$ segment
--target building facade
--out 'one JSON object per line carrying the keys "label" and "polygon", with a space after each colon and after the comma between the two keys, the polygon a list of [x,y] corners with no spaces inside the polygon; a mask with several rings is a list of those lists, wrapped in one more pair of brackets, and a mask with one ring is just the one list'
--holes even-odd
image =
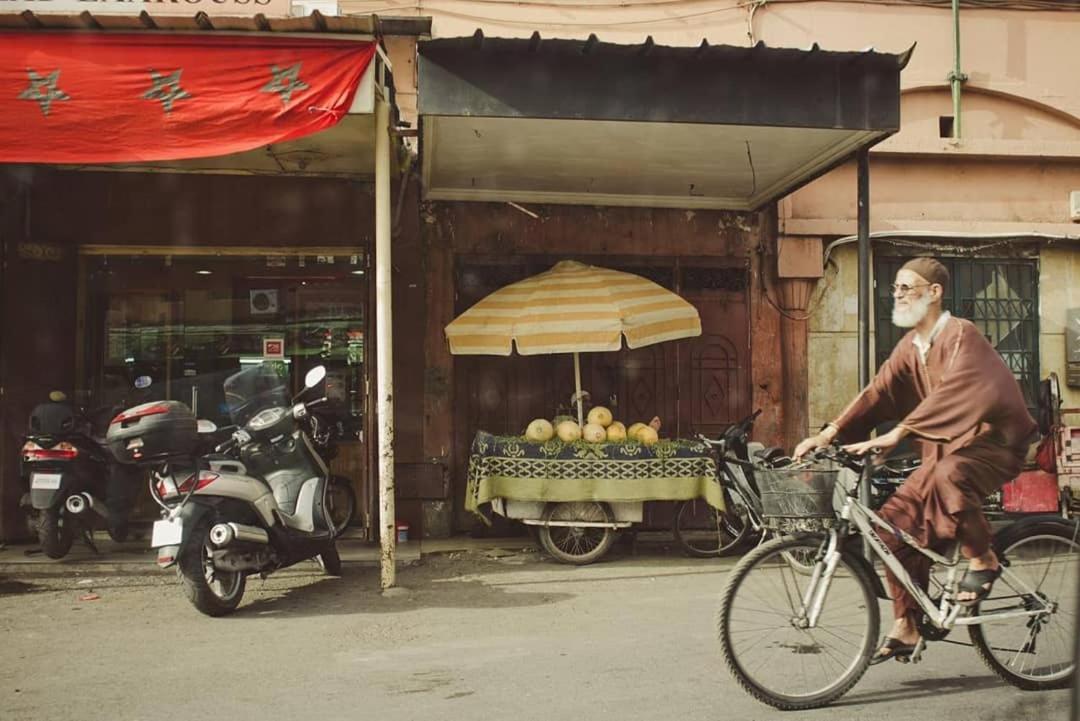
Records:
{"label": "building facade", "polygon": [[[1080,306],[1080,231],[1074,194],[1080,190],[1080,88],[1069,69],[1080,63],[1080,10],[1070,2],[980,4],[961,2],[957,20],[948,2],[667,3],[663,4],[499,3],[452,0],[432,4],[341,0],[342,11],[416,12],[431,16],[433,37],[467,36],[479,28],[489,37],[554,36],[640,43],[647,36],[662,44],[693,46],[701,42],[788,47],[901,52],[915,44],[913,59],[901,77],[901,132],[871,149],[871,221],[875,276],[872,359],[880,362],[897,338],[889,323],[886,286],[897,264],[912,253],[943,256],[957,278],[952,310],[975,320],[1003,354],[1033,404],[1038,381],[1053,372],[1060,376],[1065,406],[1080,407],[1080,368],[1075,368],[1069,385],[1067,359],[1080,360],[1080,349],[1066,349],[1066,314]],[[856,233],[855,164],[850,162],[778,202],[779,237],[818,247],[829,262],[805,313],[792,315],[806,322],[809,387],[804,433],[831,419],[857,390],[857,273],[854,244],[843,240]],[[954,104],[952,76],[959,76],[959,106]]]}

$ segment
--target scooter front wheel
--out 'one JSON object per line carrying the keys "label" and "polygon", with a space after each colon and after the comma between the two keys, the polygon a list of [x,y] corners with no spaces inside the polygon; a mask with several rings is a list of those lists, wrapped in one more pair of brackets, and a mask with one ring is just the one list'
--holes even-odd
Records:
{"label": "scooter front wheel", "polygon": [[316,557],[316,561],[327,575],[338,577],[342,575],[342,564],[339,552],[333,542],[329,547]]}
{"label": "scooter front wheel", "polygon": [[353,521],[357,504],[355,492],[350,479],[340,476],[331,476],[327,496],[327,509],[329,518],[334,528],[334,537],[337,538],[343,535]]}
{"label": "scooter front wheel", "polygon": [[240,604],[246,585],[246,576],[240,571],[222,571],[214,567],[212,557],[213,545],[210,539],[210,530],[213,524],[209,518],[204,517],[196,523],[188,543],[182,548],[178,561],[178,571],[190,602],[201,612],[212,617],[223,616],[233,612]]}

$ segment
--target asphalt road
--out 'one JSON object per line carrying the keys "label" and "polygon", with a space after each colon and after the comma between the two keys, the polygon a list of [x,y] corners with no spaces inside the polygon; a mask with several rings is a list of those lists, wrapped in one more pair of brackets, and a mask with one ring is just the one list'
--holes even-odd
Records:
{"label": "asphalt road", "polygon": [[729,561],[692,561],[668,554],[627,556],[623,550],[606,562],[580,568],[557,565],[530,551],[492,559],[484,553],[431,557],[398,573],[405,595],[381,596],[376,568],[347,566],[345,578],[322,577],[313,564],[250,585],[243,607],[232,617],[214,620],[200,615],[188,604],[172,574],[128,576],[0,576],[0,720],[13,721],[228,719],[502,719],[516,721],[564,718],[702,721],[724,719],[952,719],[1065,721],[1068,717],[1068,692],[1024,693],[1001,683],[967,647],[936,643],[919,666],[890,663],[872,668],[850,693],[829,709],[785,714],[759,704],[741,691],[722,667],[714,630],[714,613]]}

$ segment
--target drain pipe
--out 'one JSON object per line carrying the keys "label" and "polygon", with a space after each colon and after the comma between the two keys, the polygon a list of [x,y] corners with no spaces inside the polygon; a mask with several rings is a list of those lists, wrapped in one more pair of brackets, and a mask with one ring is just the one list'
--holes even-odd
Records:
{"label": "drain pipe", "polygon": [[954,116],[953,121],[953,131],[952,136],[954,140],[961,140],[961,91],[962,85],[969,77],[961,72],[960,45],[960,27],[959,0],[952,0],[952,10],[954,38],[954,67],[947,77],[951,86]]}

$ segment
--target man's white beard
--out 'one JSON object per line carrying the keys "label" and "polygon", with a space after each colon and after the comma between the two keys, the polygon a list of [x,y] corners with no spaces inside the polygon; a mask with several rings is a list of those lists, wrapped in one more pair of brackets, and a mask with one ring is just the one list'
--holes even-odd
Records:
{"label": "man's white beard", "polygon": [[919,298],[909,302],[908,308],[901,308],[895,305],[892,312],[892,321],[894,325],[903,328],[913,328],[926,317],[931,303],[930,295],[924,295]]}

